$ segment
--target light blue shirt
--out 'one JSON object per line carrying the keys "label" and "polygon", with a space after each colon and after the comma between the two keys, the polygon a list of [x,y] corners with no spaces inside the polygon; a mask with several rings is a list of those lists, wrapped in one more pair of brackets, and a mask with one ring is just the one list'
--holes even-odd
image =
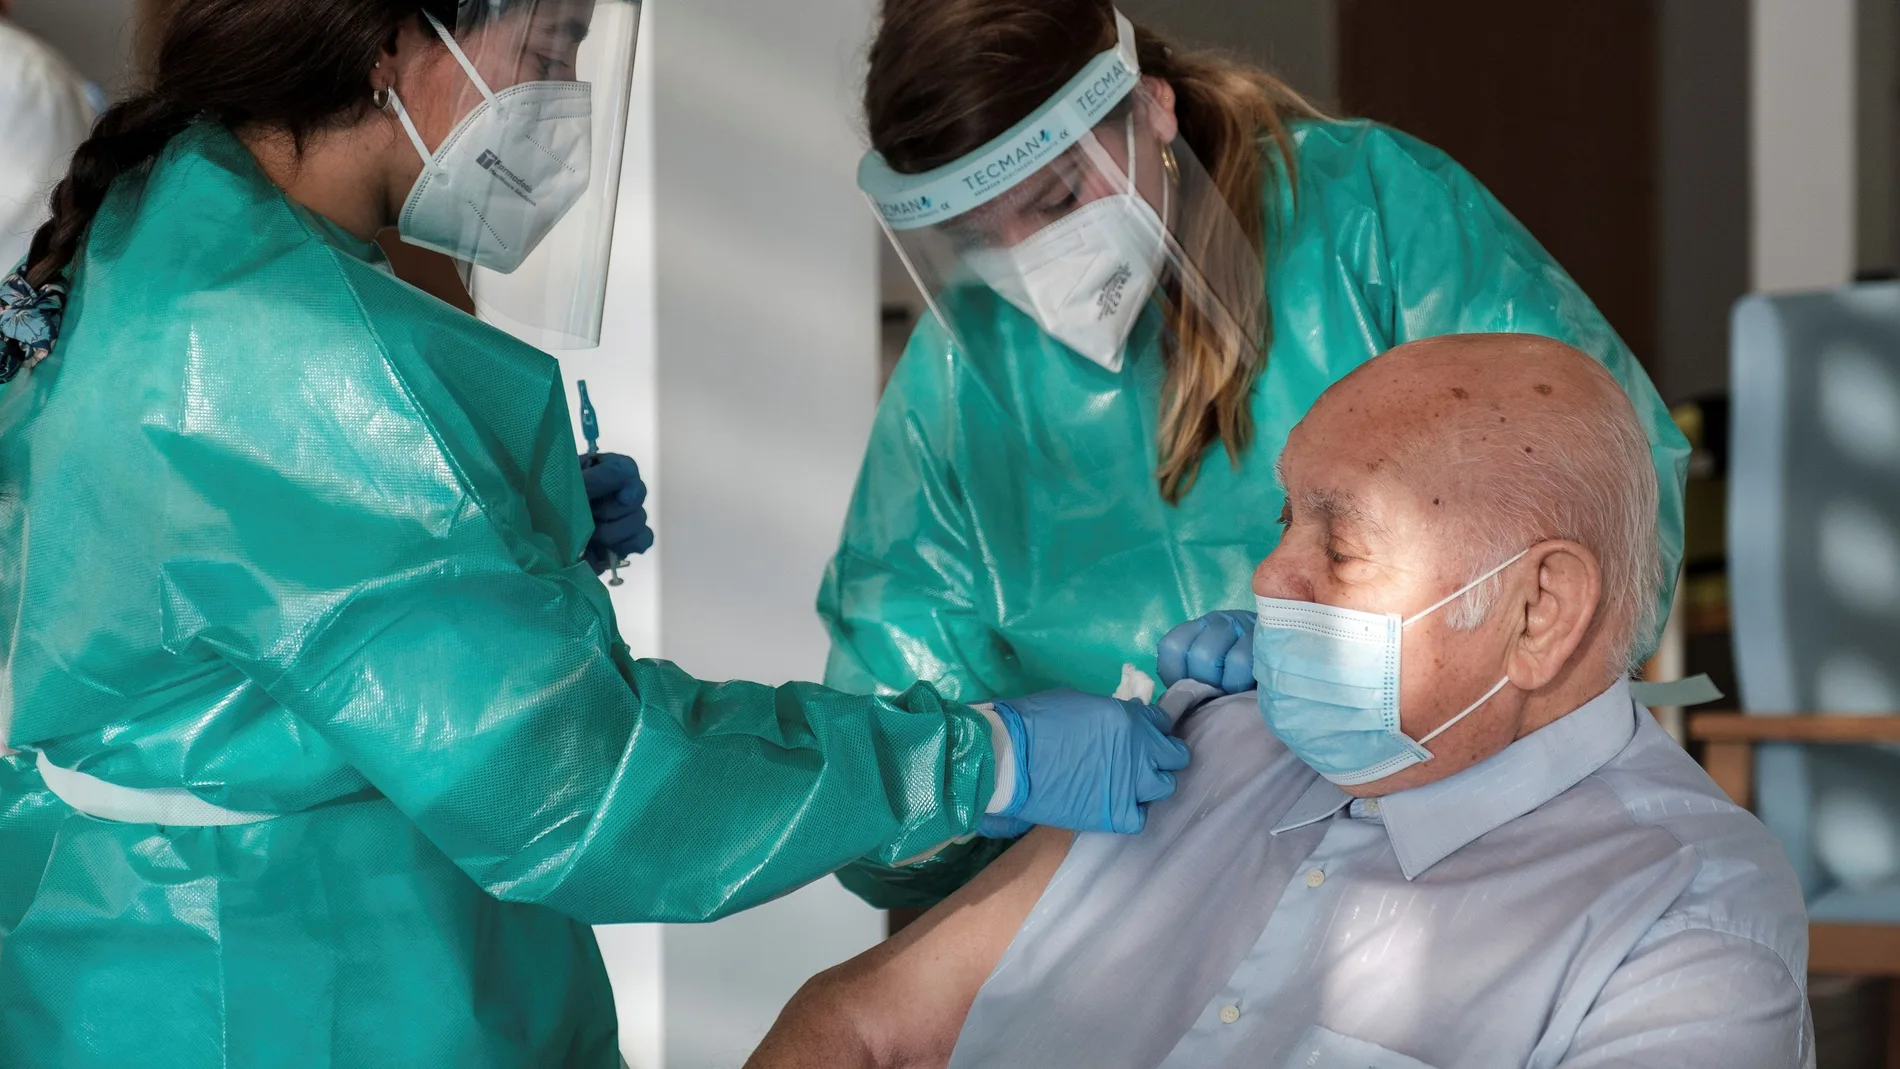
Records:
{"label": "light blue shirt", "polygon": [[1251,693],[1208,703],[1180,728],[1195,754],[1174,798],[1153,808],[1141,836],[1082,835],[971,1008],[951,1066],[1432,1069],[1617,1066],[1787,1069],[1814,1064],[1805,990],[1807,931],[1800,890],[1778,844],[1752,815],[1732,804],[1619,684],[1477,766],[1429,786],[1357,803],[1295,759],[1266,729]]}

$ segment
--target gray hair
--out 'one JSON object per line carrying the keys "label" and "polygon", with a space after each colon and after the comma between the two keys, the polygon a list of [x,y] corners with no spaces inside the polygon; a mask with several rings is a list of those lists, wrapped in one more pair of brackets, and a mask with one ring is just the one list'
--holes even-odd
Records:
{"label": "gray hair", "polygon": [[[1453,444],[1454,464],[1467,467],[1485,483],[1478,495],[1482,514],[1463,517],[1460,541],[1472,579],[1542,540],[1563,539],[1579,543],[1597,555],[1601,576],[1598,625],[1606,629],[1615,668],[1638,668],[1643,652],[1636,644],[1654,632],[1664,600],[1664,581],[1658,526],[1658,486],[1649,443],[1628,399],[1618,390],[1609,404],[1584,404],[1583,409],[1501,426],[1479,411],[1444,428],[1452,443],[1488,439],[1483,453],[1468,453]],[[1473,630],[1485,620],[1502,592],[1502,576],[1486,580],[1447,608],[1449,627]]]}

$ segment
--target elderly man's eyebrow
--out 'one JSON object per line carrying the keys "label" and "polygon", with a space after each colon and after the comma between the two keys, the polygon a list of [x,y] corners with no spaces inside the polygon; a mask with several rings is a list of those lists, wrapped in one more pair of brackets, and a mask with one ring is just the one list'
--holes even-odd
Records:
{"label": "elderly man's eyebrow", "polygon": [[1329,489],[1307,491],[1301,498],[1301,505],[1303,509],[1319,514],[1331,524],[1349,524],[1379,535],[1387,534],[1386,528],[1362,507],[1357,496],[1349,492]]}

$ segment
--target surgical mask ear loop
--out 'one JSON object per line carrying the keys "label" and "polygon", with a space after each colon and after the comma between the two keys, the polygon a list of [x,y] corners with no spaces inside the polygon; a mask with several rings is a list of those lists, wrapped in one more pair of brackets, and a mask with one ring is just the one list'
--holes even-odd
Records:
{"label": "surgical mask ear loop", "polygon": [[1499,681],[1477,701],[1455,716],[1417,741],[1422,748],[1450,728],[1454,726],[1497,695],[1509,682],[1508,676]]}
{"label": "surgical mask ear loop", "polygon": [[[1435,612],[1452,601],[1492,578],[1529,554],[1529,547],[1516,555],[1419,613],[1403,621],[1401,627],[1406,626]],[[1497,695],[1510,682],[1507,675],[1475,702],[1416,742],[1422,747],[1460,722]]]}
{"label": "surgical mask ear loop", "polygon": [[1402,621],[1401,628],[1406,627],[1431,614],[1490,579],[1528,555],[1529,547],[1469,583],[1443,598],[1426,609]]}

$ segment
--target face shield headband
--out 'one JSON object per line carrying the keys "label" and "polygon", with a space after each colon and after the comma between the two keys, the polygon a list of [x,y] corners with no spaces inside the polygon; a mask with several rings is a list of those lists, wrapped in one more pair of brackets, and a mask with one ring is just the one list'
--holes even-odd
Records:
{"label": "face shield headband", "polygon": [[1116,10],[1117,46],[1095,57],[1049,101],[999,137],[953,163],[922,174],[906,175],[893,170],[878,152],[867,152],[860,165],[858,183],[888,227],[899,232],[938,225],[995,200],[1041,169],[1089,133],[1141,83],[1133,24]]}

